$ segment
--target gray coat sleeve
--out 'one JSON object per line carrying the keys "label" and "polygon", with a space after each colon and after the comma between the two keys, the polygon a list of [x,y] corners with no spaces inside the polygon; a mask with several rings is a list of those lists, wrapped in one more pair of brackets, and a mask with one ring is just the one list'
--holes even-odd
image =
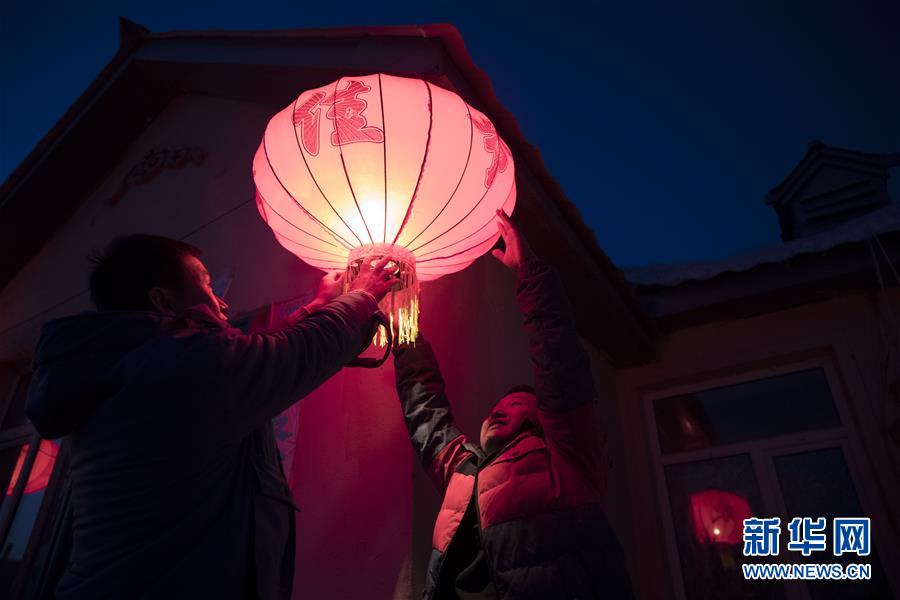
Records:
{"label": "gray coat sleeve", "polygon": [[240,437],[253,431],[322,384],[361,352],[370,341],[374,332],[373,324],[377,306],[370,294],[350,293],[341,296],[316,311],[290,323],[279,331],[247,335],[227,332],[215,337],[211,354],[218,380],[225,420],[233,435]]}
{"label": "gray coat sleeve", "polygon": [[444,390],[444,383],[436,357],[430,344],[420,335],[414,345],[400,346],[394,349],[396,386],[408,431],[413,447],[424,469],[441,493],[445,491],[450,478],[457,466],[473,454],[466,446],[467,440],[460,430],[454,425],[451,407]]}

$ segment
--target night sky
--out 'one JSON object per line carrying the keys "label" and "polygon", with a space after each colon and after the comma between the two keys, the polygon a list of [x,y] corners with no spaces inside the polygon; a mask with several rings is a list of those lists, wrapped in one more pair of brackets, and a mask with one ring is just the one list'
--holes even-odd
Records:
{"label": "night sky", "polygon": [[[831,145],[876,152],[900,152],[900,1],[617,2],[613,3],[420,1],[416,2],[197,2],[158,0],[154,2],[52,2],[4,0],[0,12],[0,179],[7,176],[110,60],[118,46],[118,14],[156,31],[191,29],[259,29],[401,24],[452,23],[461,31],[473,60],[490,76],[500,101],[516,116],[527,139],[540,149],[549,169],[578,207],[605,250],[620,267],[716,258],[778,241],[777,220],[762,198],[803,157],[808,140],[819,139]],[[900,197],[900,172],[895,169],[890,187],[895,198]]]}

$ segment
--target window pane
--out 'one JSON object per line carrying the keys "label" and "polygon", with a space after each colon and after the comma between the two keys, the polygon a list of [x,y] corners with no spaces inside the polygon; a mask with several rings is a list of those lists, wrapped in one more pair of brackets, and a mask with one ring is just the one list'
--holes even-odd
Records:
{"label": "window pane", "polygon": [[[865,558],[854,555],[833,556],[831,524],[834,517],[848,517],[869,516],[863,513],[841,449],[837,447],[776,457],[774,462],[786,508],[788,521],[795,517],[825,517],[828,523],[827,538],[830,544],[826,552],[814,553],[806,560],[798,553],[791,553],[790,562],[839,563],[860,563],[872,565],[872,577],[871,581],[821,582],[809,582],[809,589],[814,600],[827,600],[892,598],[877,551],[873,544],[872,553]],[[876,520],[871,528],[879,526]]]}
{"label": "window pane", "polygon": [[30,536],[46,492],[46,488],[33,493],[23,495],[16,510],[6,541],[0,553],[0,588],[8,589],[12,586],[17,570],[20,565],[29,541]]}
{"label": "window pane", "polygon": [[[20,499],[6,539],[0,551],[0,590],[11,586],[26,549],[46,492],[47,486],[53,471],[58,452],[58,444],[49,440],[42,440]],[[4,499],[11,496],[16,481],[25,475],[23,471],[24,461],[29,449],[29,444],[14,448],[18,454],[12,472],[6,479]]]}
{"label": "window pane", "polygon": [[784,598],[783,586],[779,582],[747,581],[743,577],[740,565],[744,562],[742,538],[743,519],[764,514],[761,496],[749,455],[744,454],[730,457],[665,466],[665,474],[686,595],[689,600],[735,599],[733,600]]}
{"label": "window pane", "polygon": [[[19,445],[0,449],[0,488],[5,492],[13,483],[12,479],[22,452],[27,446]],[[0,498],[0,508],[6,497],[6,492]]]}
{"label": "window pane", "polygon": [[822,368],[793,373],[656,400],[654,406],[660,444],[663,453],[700,449],[712,446],[735,443],[806,431],[840,426],[840,421]]}
{"label": "window pane", "polygon": [[[28,478],[23,491],[24,494],[30,494],[44,489],[48,484],[52,474],[59,448],[57,442],[50,440],[41,440],[37,454],[28,474]],[[21,477],[30,444],[24,444],[20,448],[14,468],[8,479],[6,495],[12,495],[15,484]]]}

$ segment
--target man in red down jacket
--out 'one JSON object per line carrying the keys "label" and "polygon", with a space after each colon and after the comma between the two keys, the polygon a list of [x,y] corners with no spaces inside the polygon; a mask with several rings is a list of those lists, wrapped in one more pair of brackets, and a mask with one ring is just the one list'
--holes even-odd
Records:
{"label": "man in red down jacket", "polygon": [[631,588],[621,549],[601,507],[609,464],[604,451],[605,439],[589,361],[578,337],[558,274],[534,256],[504,213],[499,212],[499,228],[507,249],[492,254],[518,273],[516,296],[527,330],[536,386],[515,386],[493,407],[481,427],[480,447],[471,444],[455,426],[435,356],[429,344],[420,338],[415,345],[395,349],[396,382],[410,437],[424,467],[444,497],[435,525],[424,599],[486,600],[632,598]]}

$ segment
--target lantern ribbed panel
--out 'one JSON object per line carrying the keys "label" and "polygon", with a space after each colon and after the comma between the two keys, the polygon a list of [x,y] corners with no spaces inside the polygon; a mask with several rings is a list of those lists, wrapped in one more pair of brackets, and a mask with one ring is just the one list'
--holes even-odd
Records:
{"label": "lantern ribbed panel", "polygon": [[280,244],[310,265],[329,271],[344,270],[351,250],[375,244],[395,244],[412,252],[420,280],[428,280],[463,269],[493,246],[498,236],[495,211],[500,208],[511,215],[515,204],[515,173],[512,156],[486,116],[471,107],[457,95],[422,80],[379,74],[344,78],[323,87],[307,91],[271,119],[252,163],[259,210]]}

